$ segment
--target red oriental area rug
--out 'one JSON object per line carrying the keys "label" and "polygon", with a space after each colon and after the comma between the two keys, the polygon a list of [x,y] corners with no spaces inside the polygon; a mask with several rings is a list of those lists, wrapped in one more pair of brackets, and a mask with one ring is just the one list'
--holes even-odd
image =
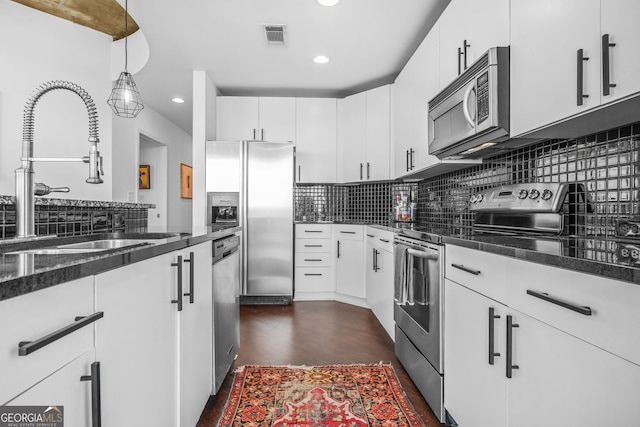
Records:
{"label": "red oriental area rug", "polygon": [[344,365],[300,367],[280,366],[245,366],[238,370],[227,402],[218,426],[223,427],[239,426],[256,427],[298,427],[331,426],[335,427],[394,426],[424,427],[423,422],[411,406],[391,366],[383,364],[361,365]]}

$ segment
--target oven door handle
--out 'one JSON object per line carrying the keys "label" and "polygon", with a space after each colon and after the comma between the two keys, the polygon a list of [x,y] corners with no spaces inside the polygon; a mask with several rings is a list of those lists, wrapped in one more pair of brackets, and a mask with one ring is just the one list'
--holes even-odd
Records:
{"label": "oven door handle", "polygon": [[440,256],[436,253],[437,254],[430,253],[423,251],[410,248],[407,248],[407,253],[413,256],[430,260],[438,260]]}

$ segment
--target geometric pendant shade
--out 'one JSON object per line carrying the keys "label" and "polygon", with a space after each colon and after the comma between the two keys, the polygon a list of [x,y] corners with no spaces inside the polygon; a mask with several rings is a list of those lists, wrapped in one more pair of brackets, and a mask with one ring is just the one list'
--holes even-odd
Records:
{"label": "geometric pendant shade", "polygon": [[127,71],[123,71],[115,82],[110,96],[107,102],[111,107],[115,114],[121,117],[131,118],[135,118],[144,107],[142,99],[131,74]]}

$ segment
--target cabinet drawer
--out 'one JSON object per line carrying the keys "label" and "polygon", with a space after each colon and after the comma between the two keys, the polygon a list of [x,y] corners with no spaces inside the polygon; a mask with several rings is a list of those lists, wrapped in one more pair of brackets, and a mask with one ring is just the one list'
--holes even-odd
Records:
{"label": "cabinet drawer", "polygon": [[378,234],[377,238],[377,242],[376,244],[379,248],[388,252],[393,253],[393,233],[387,231],[381,230]]}
{"label": "cabinet drawer", "polygon": [[332,255],[331,253],[319,253],[297,253],[295,257],[295,267],[331,267]]}
{"label": "cabinet drawer", "polygon": [[371,227],[366,227],[365,231],[365,235],[367,242],[368,243],[372,243],[370,244],[377,245],[378,243],[378,236],[381,231],[381,230]]}
{"label": "cabinet drawer", "polygon": [[94,313],[94,302],[93,277],[87,277],[0,302],[0,325],[3,325],[0,340],[0,376],[2,383],[0,390],[0,404],[4,404],[17,395],[71,361],[94,347],[94,324],[88,324],[49,344],[27,355],[19,356],[19,343],[27,341],[32,342],[73,324],[75,316],[88,316]]}
{"label": "cabinet drawer", "polygon": [[509,277],[511,278],[508,289],[508,305],[521,312],[635,363],[640,365],[640,311],[637,307],[640,296],[640,286],[633,284],[549,266],[514,259],[509,264]]}
{"label": "cabinet drawer", "polygon": [[340,240],[363,240],[363,232],[364,226],[360,225],[335,224],[334,227],[334,238]]}
{"label": "cabinet drawer", "polygon": [[295,268],[295,292],[298,293],[321,292],[335,292],[334,286],[332,270],[331,268],[323,267],[319,268]]}
{"label": "cabinet drawer", "polygon": [[331,230],[332,224],[296,224],[295,230],[296,232],[296,238],[331,238]]}
{"label": "cabinet drawer", "polygon": [[295,249],[296,253],[303,253],[326,252],[331,252],[331,239],[320,239],[298,238],[295,242]]}
{"label": "cabinet drawer", "polygon": [[476,291],[483,295],[501,302],[505,302],[507,293],[507,275],[507,262],[514,259],[498,255],[486,253],[478,250],[470,249],[452,245],[446,245],[445,254],[445,277],[468,288]]}

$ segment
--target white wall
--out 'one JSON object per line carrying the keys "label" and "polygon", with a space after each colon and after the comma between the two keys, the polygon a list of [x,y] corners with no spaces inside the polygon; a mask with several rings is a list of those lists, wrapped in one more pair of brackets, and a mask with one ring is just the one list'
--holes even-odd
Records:
{"label": "white wall", "polygon": [[167,169],[168,160],[167,157],[167,147],[148,138],[143,135],[140,137],[139,164],[149,166],[150,184],[150,189],[138,189],[138,201],[142,203],[147,203],[154,204],[155,208],[148,209],[148,230],[152,232],[163,232],[167,231],[167,188],[168,184]]}
{"label": "white wall", "polygon": [[135,119],[113,117],[113,169],[115,177],[113,183],[113,201],[136,201],[138,192],[139,139],[141,134],[167,147],[168,169],[167,227],[168,231],[180,231],[191,232],[192,214],[192,199],[180,199],[180,163],[192,165],[192,143],[191,136],[147,105]]}
{"label": "white wall", "polygon": [[193,74],[193,157],[194,161],[193,168],[194,173],[193,210],[193,233],[198,234],[205,231],[206,217],[206,140],[216,140],[216,101],[217,89],[211,78],[205,71],[195,70]]}
{"label": "white wall", "polygon": [[[14,170],[20,166],[22,131],[22,113],[27,98],[40,84],[53,80],[67,80],[82,86],[93,99],[97,107],[100,143],[98,147],[105,160],[106,172],[103,185],[85,184],[89,169],[88,164],[80,163],[48,164],[38,163],[34,166],[36,182],[43,182],[51,186],[70,186],[72,192],[68,194],[53,193],[50,197],[101,200],[111,200],[112,182],[113,175],[109,169],[112,162],[111,130],[112,112],[106,103],[111,89],[110,70],[111,40],[109,36],[10,1],[0,1],[0,195],[14,195]],[[83,101],[75,94],[65,89],[46,93],[37,104],[35,111],[34,153],[36,157],[80,157],[88,155],[90,146],[88,142],[88,114]]]}

